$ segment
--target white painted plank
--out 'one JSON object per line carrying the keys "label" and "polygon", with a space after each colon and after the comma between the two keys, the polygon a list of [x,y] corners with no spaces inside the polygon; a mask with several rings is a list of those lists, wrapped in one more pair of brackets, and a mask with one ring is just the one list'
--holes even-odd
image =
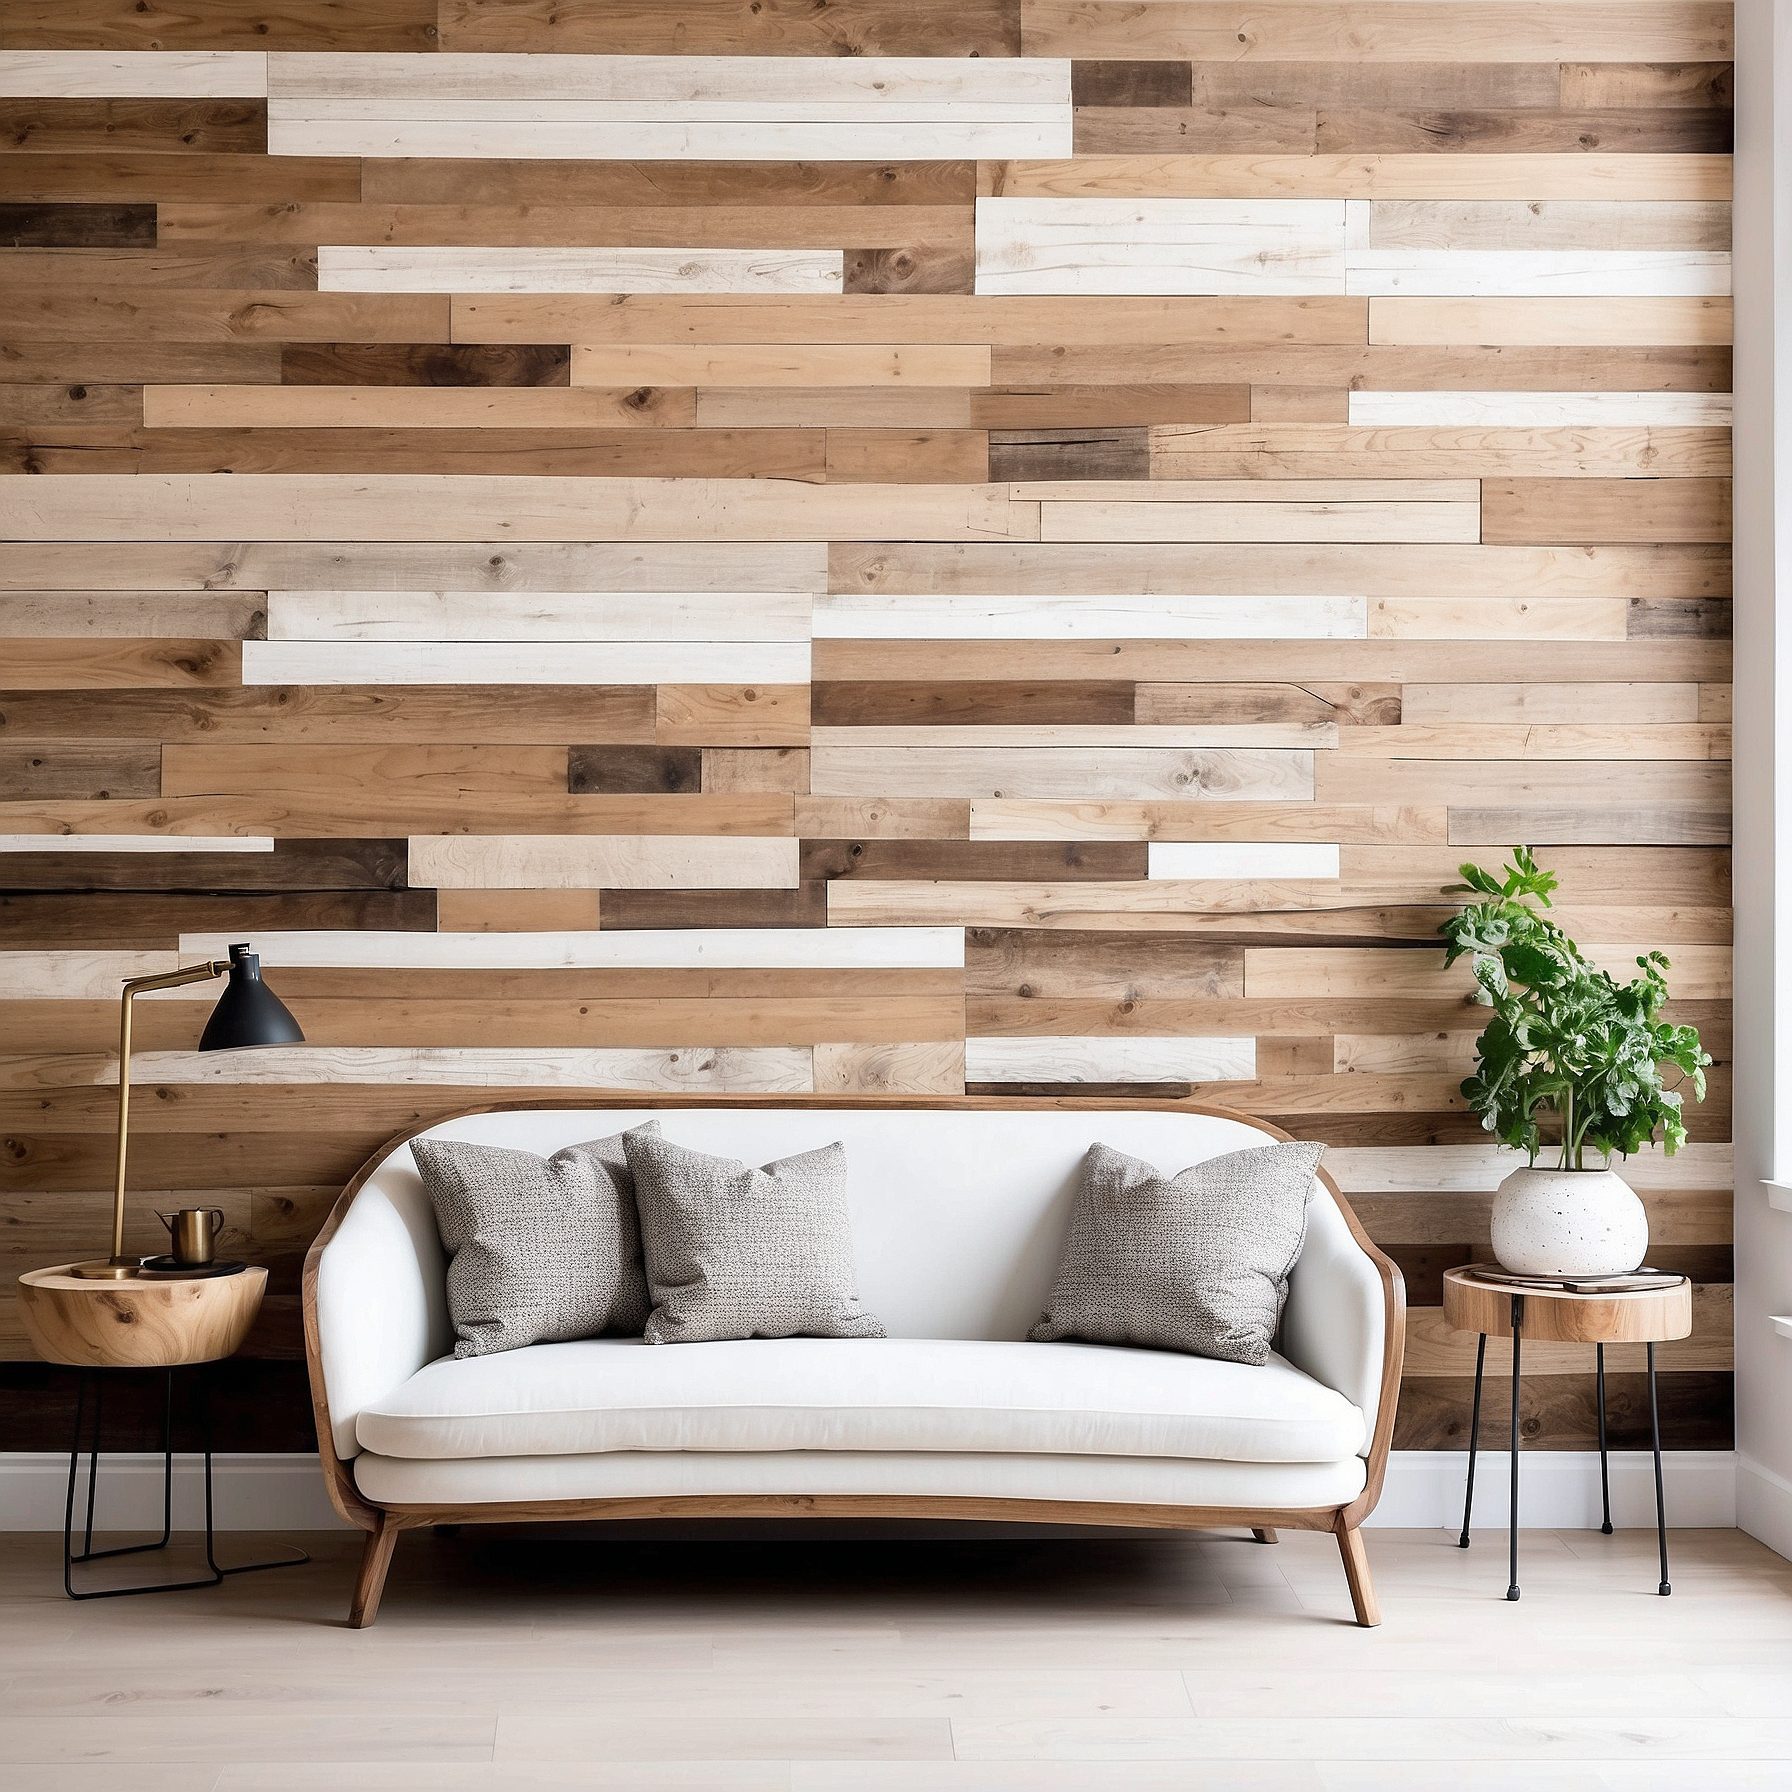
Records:
{"label": "white painted plank", "polygon": [[609,100],[528,100],[476,98],[442,101],[393,96],[383,99],[329,99],[273,102],[273,115],[351,129],[358,124],[384,124],[403,131],[412,126],[432,127],[444,133],[457,126],[478,135],[481,126],[587,125],[625,127],[671,122],[696,126],[736,126],[744,130],[786,126],[860,126],[1049,123],[1065,115],[1059,102],[970,105],[956,100],[867,102],[863,100],[776,102],[741,100],[664,100],[651,97]]}
{"label": "white painted plank", "polygon": [[1332,200],[1224,199],[984,199],[976,201],[977,265],[975,287],[979,294],[1213,295],[1234,294],[1337,294],[1345,291],[1345,202]]}
{"label": "white painted plank", "polygon": [[558,836],[554,835],[413,836],[409,842],[408,875],[411,886],[447,889],[701,889],[795,888],[799,882],[800,842],[793,838],[693,835]]}
{"label": "white painted plank", "polygon": [[270,853],[276,844],[272,836],[189,836],[106,834],[0,834],[0,853],[179,853]]}
{"label": "white painted plank", "polygon": [[654,114],[605,120],[351,119],[316,116],[314,101],[301,114],[280,106],[269,115],[268,146],[272,156],[350,155],[371,158],[616,160],[724,160],[745,162],[1059,158],[1070,155],[1073,122],[1068,107],[1041,109],[1041,117],[843,118],[839,121],[685,122]]}
{"label": "white painted plank", "polygon": [[318,251],[319,291],[482,293],[742,293],[787,294],[839,293],[843,285],[843,255],[836,251],[675,248],[541,247],[504,248],[348,246],[324,245]]}
{"label": "white painted plank", "polygon": [[1729,427],[1734,403],[1729,393],[1584,391],[1396,391],[1360,390],[1349,393],[1348,422],[1353,425],[1544,428],[1559,427]]}
{"label": "white painted plank", "polygon": [[282,640],[243,642],[243,684],[410,685],[548,685],[591,686],[664,683],[803,684],[810,678],[810,652],[807,643],[667,641],[486,642],[405,640]]}
{"label": "white painted plank", "polygon": [[883,749],[811,748],[811,791],[814,795],[961,798],[1035,797],[1048,799],[1173,797],[1209,801],[1312,801],[1314,753],[1302,750],[1244,749],[1122,749],[1067,752],[1050,749],[918,749],[900,752]]}
{"label": "white painted plank", "polygon": [[965,1076],[967,1083],[1051,1083],[1166,1082],[1247,1080],[1255,1076],[1255,1040],[1249,1037],[1103,1036],[1017,1036],[968,1038],[965,1044]]}
{"label": "white painted plank", "polygon": [[[134,1081],[143,1085],[209,1086],[347,1084],[640,1090],[651,1091],[806,1093],[812,1089],[812,1049],[805,1047],[716,1047],[675,1045],[659,1048],[352,1047],[298,1045],[231,1053],[145,1052],[134,1057]],[[115,1083],[116,1072],[107,1061],[95,1082]]]}
{"label": "white painted plank", "polygon": [[1340,845],[1289,841],[1167,842],[1153,840],[1148,845],[1148,877],[1152,880],[1255,879],[1309,879],[1336,880],[1340,875]]}
{"label": "white painted plank", "polygon": [[730,56],[704,55],[631,56],[554,53],[320,53],[275,51],[268,58],[268,92],[278,98],[434,101],[454,100],[731,102],[771,105],[854,104],[863,109],[892,104],[957,102],[968,105],[1069,104],[1070,63],[1059,58]]}
{"label": "white painted plank", "polygon": [[[587,968],[595,969],[729,968],[734,969],[955,969],[965,964],[962,928],[890,928],[691,929],[496,933],[428,933],[409,931],[256,932],[253,942],[266,967],[481,969]],[[54,960],[37,974],[42,985],[98,977],[115,993],[117,979],[175,965],[173,954],[0,953],[0,982],[17,971],[14,961]],[[233,936],[220,933],[181,935],[180,952],[187,957],[223,956]]]}
{"label": "white painted plank", "polygon": [[1361,639],[1367,634],[1367,602],[1358,596],[1200,596],[1155,594],[982,596],[855,592],[819,595],[813,616],[816,639]]}
{"label": "white painted plank", "polygon": [[1729,255],[1709,251],[1498,250],[1472,251],[1356,250],[1349,252],[1345,291],[1354,296],[1619,296],[1726,295],[1731,291]]}
{"label": "white painted plank", "polygon": [[75,98],[177,98],[264,97],[268,91],[268,52],[195,50],[138,52],[64,50],[10,50],[0,53],[0,97]]}
{"label": "white painted plank", "polygon": [[800,643],[809,640],[812,599],[808,593],[674,592],[306,591],[282,590],[268,592],[268,638],[277,641],[498,642],[775,642]]}
{"label": "white painted plank", "polygon": [[1148,747],[1186,748],[1251,746],[1290,748],[1335,748],[1339,743],[1339,727],[1333,722],[1306,723],[1046,725],[814,727],[810,733],[811,748],[873,748],[888,752],[924,748],[1043,748],[1073,750]]}

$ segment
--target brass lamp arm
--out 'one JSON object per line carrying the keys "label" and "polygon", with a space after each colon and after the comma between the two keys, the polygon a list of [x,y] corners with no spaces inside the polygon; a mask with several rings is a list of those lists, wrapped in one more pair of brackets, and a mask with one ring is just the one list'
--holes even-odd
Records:
{"label": "brass lamp arm", "polygon": [[127,1004],[132,996],[148,990],[179,986],[219,976],[229,970],[229,960],[212,961],[126,980],[122,983],[123,1001]]}
{"label": "brass lamp arm", "polygon": [[120,1009],[117,1134],[111,1264],[122,1267],[130,1262],[124,1252],[125,1198],[132,1039],[133,1000],[137,994],[152,990],[176,987],[218,977],[230,969],[229,961],[212,960],[123,981]]}

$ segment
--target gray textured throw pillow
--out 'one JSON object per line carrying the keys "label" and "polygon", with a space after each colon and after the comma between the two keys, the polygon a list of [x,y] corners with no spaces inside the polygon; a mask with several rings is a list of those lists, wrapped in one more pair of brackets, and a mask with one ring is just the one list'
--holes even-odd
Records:
{"label": "gray textured throw pillow", "polygon": [[451,1255],[445,1288],[459,1358],[493,1354],[540,1342],[560,1342],[615,1332],[638,1332],[650,1311],[633,1192],[624,1146],[629,1138],[658,1132],[657,1120],[630,1132],[564,1148],[545,1159],[528,1152],[455,1140],[413,1139],[412,1152],[434,1208],[441,1240]]}
{"label": "gray textured throw pillow", "polygon": [[1174,1351],[1257,1366],[1267,1363],[1292,1270],[1303,1246],[1308,1198],[1323,1144],[1289,1141],[1227,1153],[1167,1177],[1143,1161],[1096,1143],[1087,1154],[1066,1243],[1045,1312],[1028,1337],[1044,1342],[1069,1338]]}
{"label": "gray textured throw pillow", "polygon": [[623,1140],[634,1182],[653,1308],[643,1334],[649,1344],[798,1336],[882,1338],[885,1328],[858,1303],[842,1144],[837,1143],[755,1168],[631,1131]]}

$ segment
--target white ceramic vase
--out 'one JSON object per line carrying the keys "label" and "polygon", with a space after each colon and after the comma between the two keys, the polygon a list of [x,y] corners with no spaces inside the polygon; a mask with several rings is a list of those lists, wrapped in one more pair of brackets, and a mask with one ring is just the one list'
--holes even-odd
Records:
{"label": "white ceramic vase", "polygon": [[1610,1169],[1567,1170],[1526,1166],[1513,1171],[1501,1183],[1493,1200],[1491,1229],[1494,1254],[1501,1266],[1516,1273],[1553,1276],[1595,1276],[1627,1273],[1642,1264],[1648,1247],[1648,1222],[1642,1202],[1624,1180]]}

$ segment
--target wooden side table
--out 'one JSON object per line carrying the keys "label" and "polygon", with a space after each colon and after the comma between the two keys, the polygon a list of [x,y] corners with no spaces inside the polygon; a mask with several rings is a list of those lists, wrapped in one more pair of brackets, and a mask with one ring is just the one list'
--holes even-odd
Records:
{"label": "wooden side table", "polygon": [[1561,1290],[1520,1289],[1476,1277],[1470,1269],[1457,1268],[1445,1272],[1443,1309],[1446,1323],[1458,1330],[1479,1333],[1461,1547],[1468,1548],[1487,1340],[1490,1335],[1512,1340],[1512,1384],[1510,1436],[1509,1601],[1519,1600],[1518,1562],[1521,1357],[1522,1339],[1595,1344],[1604,1534],[1612,1531],[1606,1433],[1605,1347],[1609,1342],[1646,1344],[1660,1572],[1658,1594],[1670,1595],[1655,1353],[1656,1343],[1686,1337],[1692,1328],[1691,1283],[1684,1277],[1656,1288],[1605,1294],[1579,1294]]}
{"label": "wooden side table", "polygon": [[[78,1369],[79,1379],[65,1503],[63,1584],[67,1597],[77,1600],[216,1586],[226,1575],[301,1564],[309,1559],[302,1551],[278,1560],[221,1567],[215,1559],[210,1415],[203,1374],[205,1366],[233,1355],[246,1337],[260,1309],[268,1278],[265,1268],[247,1265],[232,1273],[197,1277],[91,1280],[69,1276],[66,1265],[27,1272],[19,1278],[21,1310],[27,1332],[42,1360]],[[164,1491],[162,1535],[156,1541],[94,1550],[93,1533],[103,1410],[103,1370],[161,1370],[164,1376],[162,1443]],[[176,1369],[193,1369],[204,1470],[206,1576],[115,1588],[76,1589],[73,1569],[86,1562],[165,1549],[172,1535],[174,1377]],[[92,1408],[82,1548],[76,1552],[73,1542],[76,1491],[90,1399]]]}

